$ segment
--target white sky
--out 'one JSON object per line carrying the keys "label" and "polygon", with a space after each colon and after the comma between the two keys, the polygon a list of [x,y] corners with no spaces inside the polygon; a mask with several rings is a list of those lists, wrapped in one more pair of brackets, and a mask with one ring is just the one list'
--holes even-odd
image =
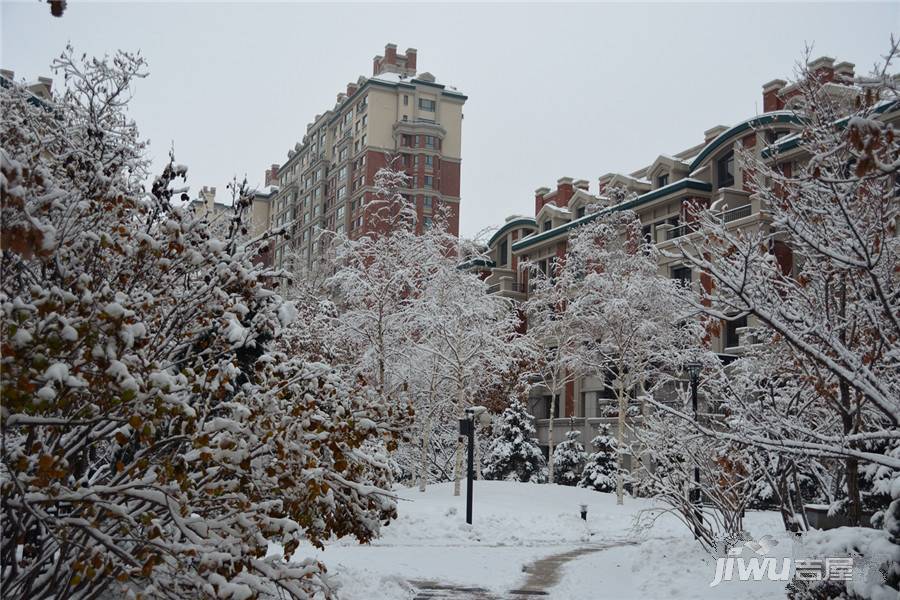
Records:
{"label": "white sky", "polygon": [[856,63],[858,72],[868,70],[886,48],[891,33],[900,34],[900,3],[852,4],[473,5],[189,3],[87,3],[71,0],[62,20],[50,17],[48,5],[35,1],[2,4],[2,67],[15,70],[17,79],[50,75],[48,64],[71,40],[77,51],[103,55],[118,48],[143,51],[152,74],[138,83],[132,111],[159,165],[174,142],[177,160],[189,166],[189,182],[194,193],[203,185],[215,185],[224,201],[225,185],[235,173],[260,186],[266,166],[283,161],[314,115],[332,106],[337,93],[360,75],[370,76],[373,55],[382,53],[386,42],[418,49],[418,67],[468,94],[463,126],[461,235],[472,235],[484,227],[500,225],[508,214],[532,214],[534,190],[564,176],[588,179],[596,192],[597,178],[607,172],[629,172],[650,163],[661,153],[673,153],[702,141],[702,132],[715,124],[732,124],[761,111],[761,85],[775,77],[788,78],[807,41],[815,45],[814,53]]}

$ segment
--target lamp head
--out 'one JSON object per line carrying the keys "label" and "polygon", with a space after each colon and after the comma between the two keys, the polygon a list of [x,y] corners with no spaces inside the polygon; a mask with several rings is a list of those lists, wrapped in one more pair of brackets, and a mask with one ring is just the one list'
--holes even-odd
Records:
{"label": "lamp head", "polygon": [[702,365],[698,362],[691,361],[685,365],[686,370],[692,380],[697,380],[699,377],[702,370]]}

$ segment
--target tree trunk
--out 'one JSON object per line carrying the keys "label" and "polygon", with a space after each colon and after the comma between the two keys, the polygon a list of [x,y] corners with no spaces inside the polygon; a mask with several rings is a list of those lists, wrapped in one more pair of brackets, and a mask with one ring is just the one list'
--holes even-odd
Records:
{"label": "tree trunk", "polygon": [[553,461],[554,441],[553,437],[554,429],[554,418],[556,403],[556,395],[553,390],[551,392],[550,409],[548,431],[548,482],[552,484],[554,481],[554,470]]}
{"label": "tree trunk", "polygon": [[617,387],[618,412],[617,425],[618,466],[616,485],[617,504],[621,506],[624,502],[624,455],[623,451],[624,445],[625,416],[627,408],[624,396],[623,384],[620,375]]}
{"label": "tree trunk", "polygon": [[[850,526],[860,526],[861,518],[861,496],[859,486],[859,460],[854,457],[847,457],[845,460],[847,492],[848,496],[848,515],[850,522]],[[841,378],[839,385],[842,409],[841,414],[844,435],[855,433],[853,410],[850,387],[845,379]]]}
{"label": "tree trunk", "polygon": [[[459,436],[456,449],[454,471],[454,496],[459,496],[461,489],[461,481],[463,465],[463,446],[464,440],[462,436]],[[457,383],[458,387],[457,414],[460,419],[465,417],[464,406],[464,391],[461,378]]]}
{"label": "tree trunk", "polygon": [[476,435],[474,441],[474,446],[475,480],[482,480],[481,457],[481,449],[480,444],[477,438],[477,430]]}
{"label": "tree trunk", "polygon": [[429,451],[431,428],[431,416],[427,420],[422,436],[421,457],[419,480],[419,492],[426,492],[427,476],[428,454]]}
{"label": "tree trunk", "polygon": [[462,436],[458,437],[455,455],[454,474],[454,496],[460,496],[461,490],[461,480],[463,464],[463,452],[464,440]]}

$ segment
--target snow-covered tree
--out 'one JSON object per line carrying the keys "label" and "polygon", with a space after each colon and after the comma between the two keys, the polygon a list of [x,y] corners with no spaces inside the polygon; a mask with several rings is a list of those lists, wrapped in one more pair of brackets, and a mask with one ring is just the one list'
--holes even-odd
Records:
{"label": "snow-covered tree", "polygon": [[[629,409],[641,398],[652,395],[672,380],[686,362],[692,360],[715,361],[714,357],[702,348],[703,331],[699,324],[687,318],[685,307],[676,297],[678,282],[659,276],[656,248],[642,239],[640,222],[632,211],[618,211],[601,216],[578,229],[571,237],[560,279],[571,288],[565,311],[574,313],[583,338],[579,350],[581,370],[599,375],[617,400],[617,446],[624,449]],[[620,463],[617,484],[617,499],[621,504],[624,494],[624,464]]]}
{"label": "snow-covered tree", "polygon": [[[707,297],[695,302],[696,308],[711,317],[726,320],[745,315],[756,319],[761,329],[783,343],[784,354],[778,358],[813,388],[820,407],[830,412],[841,428],[797,427],[759,429],[748,435],[748,440],[763,446],[845,458],[851,481],[860,461],[897,467],[889,456],[865,450],[866,441],[894,439],[900,420],[900,298],[896,266],[900,260],[900,239],[896,231],[900,210],[897,193],[897,174],[900,169],[900,144],[893,124],[882,119],[898,102],[885,67],[879,75],[859,82],[838,99],[814,73],[800,72],[797,117],[804,124],[793,140],[809,158],[786,170],[776,150],[766,156],[742,150],[737,158],[752,175],[749,185],[772,221],[754,230],[730,230],[711,211],[700,214],[700,235],[684,241],[679,256],[709,275],[712,287]],[[858,491],[851,488],[850,496],[859,511]]]}
{"label": "snow-covered tree", "polygon": [[586,462],[587,458],[584,446],[580,440],[581,435],[580,431],[570,431],[566,433],[566,439],[555,447],[552,459],[556,476],[556,483],[561,485],[576,486],[580,480],[582,470]]}
{"label": "snow-covered tree", "polygon": [[546,479],[546,462],[534,436],[535,430],[532,416],[521,402],[514,399],[499,417],[494,425],[495,436],[491,443],[485,459],[484,478],[492,480],[507,480],[534,483],[544,483]]}
{"label": "snow-covered tree", "polygon": [[[898,174],[900,170],[900,140],[896,134],[897,87],[889,68],[899,51],[893,42],[882,67],[871,76],[837,86],[805,68],[800,71],[792,104],[801,130],[764,150],[740,149],[735,154],[749,188],[767,216],[757,228],[730,229],[713,211],[698,211],[697,234],[682,239],[678,257],[707,275],[710,285],[704,298],[692,300],[695,309],[714,320],[725,321],[746,316],[757,326],[756,337],[775,346],[781,370],[770,368],[780,379],[748,378],[722,398],[730,415],[727,430],[692,426],[706,434],[768,451],[843,462],[844,490],[850,522],[859,523],[863,501],[859,475],[871,465],[896,473],[900,466],[894,453],[883,449],[896,443],[900,414],[900,305],[897,265],[900,261]],[[885,507],[885,536],[896,544],[900,530],[900,485],[893,481],[891,504]],[[798,149],[800,160],[789,160],[780,153],[785,147]],[[893,565],[900,559],[900,546],[893,548]],[[808,410],[820,418],[795,418]],[[792,375],[797,385],[780,386]]]}
{"label": "snow-covered tree", "polygon": [[[251,199],[240,192],[227,238],[215,238],[206,221],[178,204],[187,194],[175,184],[188,170],[171,161],[146,190],[145,147],[126,111],[132,82],[146,73],[141,57],[124,53],[102,60],[76,60],[70,48],[55,62],[69,84],[64,96],[39,101],[17,86],[0,91],[0,195],[2,254],[0,313],[2,397],[2,533],[0,593],[5,597],[39,598],[156,597],[304,597],[333,594],[322,566],[312,559],[288,563],[299,545],[350,534],[365,542],[377,534],[380,523],[395,515],[385,463],[367,446],[393,447],[404,417],[366,386],[341,376],[327,365],[288,357],[278,346],[297,309],[266,286],[280,274],[264,270],[252,261],[267,238],[239,241]],[[270,543],[282,545],[285,558],[266,559]]]}
{"label": "snow-covered tree", "polygon": [[[458,268],[454,257],[450,256],[431,273],[428,286],[423,290],[418,312],[418,330],[421,334],[420,347],[425,354],[437,361],[433,363],[451,394],[454,410],[453,424],[463,417],[465,408],[474,405],[494,384],[515,367],[523,341],[516,331],[519,320],[512,303],[500,296],[488,294],[486,284],[474,274]],[[463,444],[457,444],[454,471],[454,493],[459,494],[463,463]],[[436,398],[439,405],[447,403],[448,397]],[[427,421],[422,424],[428,429],[431,425]]]}
{"label": "snow-covered tree", "polygon": [[579,487],[589,488],[601,492],[611,492],[615,490],[618,467],[618,446],[615,438],[610,436],[609,425],[603,424],[598,429],[598,434],[590,441],[594,451],[589,454],[579,482]]}
{"label": "snow-covered tree", "polygon": [[[527,320],[527,341],[531,348],[534,358],[529,365],[532,372],[530,378],[539,384],[538,388],[549,393],[549,416],[548,439],[549,457],[554,453],[554,433],[557,409],[561,396],[565,396],[567,387],[585,374],[592,341],[585,331],[584,325],[580,317],[572,308],[572,298],[576,290],[573,271],[566,269],[565,260],[549,259],[545,272],[536,264],[526,264],[531,288],[526,302],[521,305]],[[555,481],[554,467],[551,459],[548,466],[548,479],[551,484]]]}

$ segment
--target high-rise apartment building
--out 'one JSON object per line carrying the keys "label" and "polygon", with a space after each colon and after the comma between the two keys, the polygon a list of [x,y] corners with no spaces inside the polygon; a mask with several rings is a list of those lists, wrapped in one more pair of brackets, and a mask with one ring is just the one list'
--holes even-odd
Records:
{"label": "high-rise apartment building", "polygon": [[394,44],[388,44],[383,55],[374,57],[373,74],[370,78],[361,77],[339,94],[333,107],[318,115],[307,126],[305,135],[288,154],[288,161],[267,171],[266,183],[279,186],[271,201],[271,227],[289,227],[290,237],[279,240],[274,250],[275,266],[287,266],[291,261],[296,268],[315,270],[329,237],[320,235],[324,231],[343,233],[352,238],[371,233],[377,234],[369,201],[374,197],[374,175],[392,159],[395,168],[404,169],[409,177],[409,186],[402,192],[417,206],[417,230],[429,227],[436,210],[443,205],[448,215],[450,232],[458,235],[460,184],[462,107],[468,97],[451,86],[439,83],[431,73],[417,73],[417,51],[411,48],[401,55]]}

